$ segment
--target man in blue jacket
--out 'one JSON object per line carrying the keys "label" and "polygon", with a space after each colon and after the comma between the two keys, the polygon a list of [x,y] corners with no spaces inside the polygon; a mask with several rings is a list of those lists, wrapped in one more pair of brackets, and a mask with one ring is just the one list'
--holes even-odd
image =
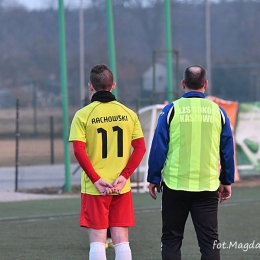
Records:
{"label": "man in blue jacket", "polygon": [[[220,249],[216,246],[219,242],[218,235],[218,201],[223,202],[231,197],[231,185],[234,181],[234,152],[233,139],[229,119],[225,111],[215,103],[205,98],[204,94],[208,86],[208,82],[206,78],[206,71],[203,67],[197,65],[188,67],[185,71],[182,86],[185,93],[181,98],[165,106],[160,115],[153,139],[148,161],[149,167],[148,172],[149,192],[152,198],[156,199],[156,192],[163,191],[162,200],[162,260],[181,260],[181,247],[186,220],[190,212],[196,233],[202,260],[220,260]],[[221,167],[219,175],[219,160]]]}

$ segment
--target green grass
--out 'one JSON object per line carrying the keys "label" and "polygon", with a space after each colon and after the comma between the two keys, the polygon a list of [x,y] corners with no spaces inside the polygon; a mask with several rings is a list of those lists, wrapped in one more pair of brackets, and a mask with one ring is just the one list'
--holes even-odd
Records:
{"label": "green grass", "polygon": [[[86,229],[78,227],[78,216],[80,199],[75,198],[69,199],[62,199],[31,201],[4,203],[0,203],[0,260],[11,260],[15,259],[24,260],[60,260],[58,259],[75,260],[88,259],[88,239]],[[255,244],[260,243],[260,223],[259,219],[260,213],[260,187],[246,188],[234,187],[232,199],[220,205],[219,210],[219,230],[221,242],[225,242],[252,243],[255,239]],[[130,244],[134,260],[161,260],[160,253],[161,219],[160,214],[160,202],[161,194],[155,202],[147,193],[145,194],[134,194],[134,200],[136,212],[136,226],[130,229]],[[182,250],[183,260],[199,260],[200,256],[195,233],[189,217],[186,227]],[[249,249],[246,253],[241,249],[234,248],[221,251],[222,259],[246,260],[259,259],[260,249]],[[107,249],[107,260],[114,260],[114,249]]]}

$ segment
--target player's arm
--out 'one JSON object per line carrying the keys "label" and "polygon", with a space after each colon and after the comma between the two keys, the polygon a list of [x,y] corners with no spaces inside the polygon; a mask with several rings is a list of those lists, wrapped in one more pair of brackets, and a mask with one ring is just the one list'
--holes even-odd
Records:
{"label": "player's arm", "polygon": [[130,177],[141,162],[142,159],[146,151],[145,142],[144,137],[133,140],[132,140],[131,144],[133,148],[133,151],[126,166],[122,172],[121,175],[126,179],[130,178]]}
{"label": "player's arm", "polygon": [[142,138],[139,138],[132,140],[131,144],[133,148],[133,151],[126,166],[118,178],[113,182],[113,186],[114,186],[112,190],[117,193],[120,194],[121,190],[125,185],[126,181],[133,173],[140,163],[146,151],[144,137],[140,137]]}
{"label": "player's arm", "polygon": [[231,197],[232,190],[231,189],[231,185],[234,181],[234,147],[232,129],[231,131],[230,122],[226,112],[222,109],[221,108],[222,114],[224,116],[222,130],[220,140],[220,161],[221,167],[219,179],[220,181],[220,185],[218,194],[220,199],[220,204]]}
{"label": "player's arm", "polygon": [[148,187],[150,196],[154,199],[157,199],[156,191],[159,193],[161,190],[161,179],[162,181],[161,173],[163,169],[167,155],[168,151],[169,135],[169,130],[170,120],[172,119],[173,111],[173,103],[165,106],[160,115],[158,121],[155,131],[152,143],[148,160],[148,171],[147,180],[149,183]]}
{"label": "player's arm", "polygon": [[103,196],[111,193],[112,192],[111,188],[114,187],[109,183],[103,180],[95,171],[88,156],[85,151],[85,146],[86,146],[85,142],[79,141],[73,141],[73,144],[74,154],[79,164],[93,183],[97,189],[100,193]]}
{"label": "player's arm", "polygon": [[231,185],[234,181],[234,147],[232,129],[231,131],[230,123],[229,119],[226,113],[223,109],[221,109],[224,116],[224,120],[222,128],[222,130],[220,138],[220,161],[221,167],[219,179],[222,185]]}
{"label": "player's arm", "polygon": [[172,110],[173,105],[172,103],[164,107],[164,108],[158,119],[158,121],[153,138],[151,147],[148,160],[148,173],[147,180],[149,183],[156,184],[160,184],[161,180],[161,172],[164,167],[168,151],[169,135],[169,128],[168,115]]}
{"label": "player's arm", "polygon": [[86,153],[85,148],[86,144],[84,142],[80,141],[73,141],[73,146],[74,154],[78,162],[81,167],[85,172],[92,182],[94,183],[100,179],[100,176],[96,173],[88,156]]}

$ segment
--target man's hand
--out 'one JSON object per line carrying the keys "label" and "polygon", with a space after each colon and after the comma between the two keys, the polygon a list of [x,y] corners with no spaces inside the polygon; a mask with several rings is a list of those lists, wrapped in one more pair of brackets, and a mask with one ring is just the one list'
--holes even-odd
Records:
{"label": "man's hand", "polygon": [[161,190],[161,185],[160,183],[158,184],[149,183],[148,189],[149,189],[150,196],[154,199],[158,198],[157,197],[155,190],[156,189],[159,194]]}
{"label": "man's hand", "polygon": [[115,180],[112,184],[113,186],[112,191],[118,194],[120,194],[121,191],[125,185],[127,180],[126,179],[126,178],[121,175],[119,177],[115,179]]}
{"label": "man's hand", "polygon": [[99,180],[94,183],[94,184],[96,188],[100,193],[103,196],[107,195],[113,192],[112,191],[113,186],[111,184],[100,178]]}
{"label": "man's hand", "polygon": [[220,199],[220,203],[221,203],[230,198],[231,196],[232,191],[231,186],[232,185],[222,185],[222,183],[219,187],[218,195]]}

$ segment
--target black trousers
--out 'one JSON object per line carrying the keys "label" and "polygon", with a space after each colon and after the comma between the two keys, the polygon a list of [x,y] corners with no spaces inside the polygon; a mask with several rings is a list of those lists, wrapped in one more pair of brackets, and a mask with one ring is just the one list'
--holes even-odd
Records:
{"label": "black trousers", "polygon": [[108,227],[107,230],[107,238],[111,238],[111,234],[110,227]]}
{"label": "black trousers", "polygon": [[190,212],[196,234],[201,254],[201,260],[220,260],[220,250],[213,246],[219,243],[218,236],[218,196],[217,191],[213,191],[192,192],[175,190],[169,189],[163,182],[162,207],[162,236],[161,240],[162,244],[162,260],[181,260],[181,248],[186,221]]}

